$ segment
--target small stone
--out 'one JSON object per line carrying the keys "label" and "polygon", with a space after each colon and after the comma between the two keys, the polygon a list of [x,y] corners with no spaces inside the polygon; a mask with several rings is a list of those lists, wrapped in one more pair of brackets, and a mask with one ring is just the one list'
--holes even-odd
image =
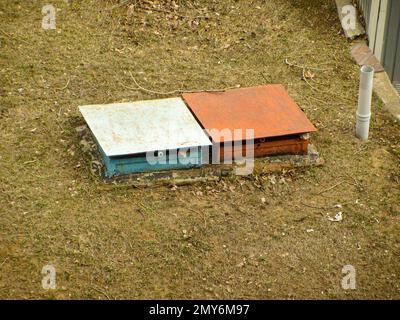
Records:
{"label": "small stone", "polygon": [[76,131],[79,136],[80,137],[81,137],[86,133],[87,127],[84,125],[80,126],[75,128]]}
{"label": "small stone", "polygon": [[334,218],[330,218],[329,216],[328,220],[334,222],[339,222],[343,220],[343,217],[342,212],[338,212],[335,216]]}
{"label": "small stone", "polygon": [[261,200],[262,203],[266,203],[266,198],[264,197],[262,197]]}

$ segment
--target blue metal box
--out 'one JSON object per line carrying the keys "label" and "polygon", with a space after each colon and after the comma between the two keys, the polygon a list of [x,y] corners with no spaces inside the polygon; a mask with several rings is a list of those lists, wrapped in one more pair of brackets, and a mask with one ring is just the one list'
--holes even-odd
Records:
{"label": "blue metal box", "polygon": [[[132,173],[156,171],[200,167],[203,162],[202,147],[189,148],[189,150],[183,149],[179,150],[157,151],[155,152],[150,161],[149,160],[146,154],[139,154],[128,156],[118,156],[108,157],[100,147],[99,147],[106,169],[106,177],[110,178],[117,175],[123,175]],[[182,152],[186,153],[187,155],[181,157]]]}

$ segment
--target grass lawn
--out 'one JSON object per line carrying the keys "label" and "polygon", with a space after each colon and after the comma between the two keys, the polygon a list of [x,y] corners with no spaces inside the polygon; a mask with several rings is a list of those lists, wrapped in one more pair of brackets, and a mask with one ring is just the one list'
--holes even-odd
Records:
{"label": "grass lawn", "polygon": [[[305,298],[309,299],[400,298],[400,128],[382,108],[382,104],[374,97],[370,141],[362,144],[354,135],[359,70],[350,57],[349,45],[342,33],[334,1],[315,0],[237,1],[177,1],[177,7],[170,0],[157,10],[149,10],[150,0],[141,5],[119,5],[117,1],[74,0],[69,4],[61,0],[0,1],[0,298],[56,299],[233,298],[275,299]],[[84,123],[76,108],[83,104],[119,102],[166,97],[138,89],[131,75],[144,87],[157,91],[221,88],[239,85],[244,87],[281,82],[319,130],[311,138],[326,162],[324,166],[169,188],[124,188],[105,186],[91,174],[89,163],[83,155],[75,128]],[[42,288],[42,266],[52,264],[57,272],[57,289],[47,291]],[[42,30],[42,6],[50,2],[56,10],[56,30]],[[343,265],[353,265],[356,271],[357,290],[342,290]],[[304,82],[301,68],[287,66],[285,59],[291,63],[310,67]],[[343,222],[328,221],[339,211],[343,211]]]}

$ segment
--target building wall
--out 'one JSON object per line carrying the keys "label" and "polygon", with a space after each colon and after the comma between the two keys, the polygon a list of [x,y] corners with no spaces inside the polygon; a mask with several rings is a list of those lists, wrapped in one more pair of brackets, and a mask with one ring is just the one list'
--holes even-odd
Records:
{"label": "building wall", "polygon": [[371,10],[371,1],[369,0],[359,0],[359,5],[363,13],[363,15],[367,25],[367,27],[369,23],[369,19]]}
{"label": "building wall", "polygon": [[385,38],[383,60],[383,64],[389,76],[392,80],[395,87],[400,94],[400,0],[390,0],[388,4],[388,10],[386,26],[385,31]]}
{"label": "building wall", "polygon": [[366,27],[369,40],[369,46],[385,68],[394,85],[400,94],[400,0],[359,0],[357,1],[366,23]]}

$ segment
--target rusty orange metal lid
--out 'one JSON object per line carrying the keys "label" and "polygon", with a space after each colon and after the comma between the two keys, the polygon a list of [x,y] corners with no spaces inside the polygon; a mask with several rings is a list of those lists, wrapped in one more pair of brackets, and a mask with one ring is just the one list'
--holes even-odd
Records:
{"label": "rusty orange metal lid", "polygon": [[235,89],[222,92],[184,93],[183,97],[188,106],[203,127],[211,137],[214,143],[223,142],[223,138],[219,135],[215,133],[215,129],[220,130],[228,129],[232,131],[236,129],[242,129],[244,134],[246,129],[254,129],[254,138],[264,138],[306,133],[316,131],[316,129],[303,112],[286,91],[283,85],[277,84],[246,88]]}

